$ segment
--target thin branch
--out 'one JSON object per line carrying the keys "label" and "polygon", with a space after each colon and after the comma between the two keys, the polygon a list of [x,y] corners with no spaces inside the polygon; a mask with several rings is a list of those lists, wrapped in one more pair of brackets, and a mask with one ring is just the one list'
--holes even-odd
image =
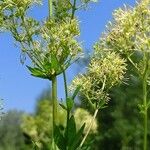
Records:
{"label": "thin branch", "polygon": [[140,72],[138,67],[137,66],[132,60],[130,57],[127,57],[127,58],[129,61],[134,67],[138,72]]}
{"label": "thin branch", "polygon": [[93,116],[92,121],[91,119],[90,125],[87,132],[86,133],[83,139],[80,144],[79,148],[81,148],[83,145],[91,129],[93,125],[93,123],[97,115],[98,111],[98,109],[96,109]]}

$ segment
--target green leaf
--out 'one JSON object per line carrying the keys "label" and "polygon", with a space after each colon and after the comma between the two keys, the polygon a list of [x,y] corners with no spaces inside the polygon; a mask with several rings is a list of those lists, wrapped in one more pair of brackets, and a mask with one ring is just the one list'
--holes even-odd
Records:
{"label": "green leaf", "polygon": [[60,150],[66,150],[66,145],[65,138],[64,138],[62,133],[61,132],[59,127],[57,126],[55,126],[54,133],[54,140]]}
{"label": "green leaf", "polygon": [[67,103],[67,108],[70,112],[73,107],[74,105],[74,100],[72,98],[68,97],[66,101]]}
{"label": "green leaf", "polygon": [[66,106],[63,104],[59,103],[60,106],[65,110],[67,110]]}
{"label": "green leaf", "polygon": [[71,145],[68,150],[75,150],[79,147],[81,140],[82,135],[85,127],[85,122],[77,133],[74,139],[72,144]]}
{"label": "green leaf", "polygon": [[138,104],[138,108],[139,108],[141,114],[145,114],[145,106],[142,104]]}
{"label": "green leaf", "polygon": [[64,48],[62,52],[62,56],[59,61],[61,64],[65,64],[64,63],[67,59],[70,53],[70,52],[67,46],[65,47]]}
{"label": "green leaf", "polygon": [[71,116],[71,117],[68,122],[67,125],[65,132],[65,136],[68,142],[67,144],[68,146],[72,144],[76,135],[76,125],[75,121],[74,116]]}
{"label": "green leaf", "polygon": [[43,63],[44,65],[43,66],[46,71],[48,71],[52,70],[51,61],[50,63],[47,57],[50,57],[48,56],[44,59]]}
{"label": "green leaf", "polygon": [[54,68],[55,72],[58,72],[60,67],[59,63],[55,55],[53,54],[51,54],[51,65],[53,70]]}
{"label": "green leaf", "polygon": [[72,96],[73,101],[79,92],[81,88],[81,85],[77,86],[77,87],[74,92]]}
{"label": "green leaf", "polygon": [[37,143],[33,141],[32,140],[33,148],[35,150],[39,150],[40,149]]}
{"label": "green leaf", "polygon": [[149,109],[150,105],[150,100],[147,104],[147,109]]}
{"label": "green leaf", "polygon": [[38,68],[34,68],[27,66],[26,66],[29,70],[30,71],[32,76],[39,77],[39,78],[48,79],[48,76]]}

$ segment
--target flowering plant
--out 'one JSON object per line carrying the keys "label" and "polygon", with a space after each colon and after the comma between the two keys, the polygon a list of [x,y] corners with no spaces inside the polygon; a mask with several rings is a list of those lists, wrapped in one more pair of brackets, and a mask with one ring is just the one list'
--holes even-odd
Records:
{"label": "flowering plant", "polygon": [[132,65],[135,71],[137,76],[142,83],[142,84],[143,96],[142,94],[143,103],[138,105],[140,110],[140,112],[143,116],[144,120],[144,124],[143,145],[143,150],[147,150],[148,122],[148,110],[150,107],[150,101],[148,101],[149,80],[150,78],[150,45],[150,20],[150,11],[149,7],[150,5],[150,1],[148,0],[141,0],[134,8],[125,6],[123,9],[119,9],[114,12],[114,17],[113,21],[108,24],[106,31],[103,35],[103,38],[97,43],[97,47],[99,47],[96,52],[100,52],[102,48],[105,51],[110,52],[114,51],[124,57],[128,63]]}
{"label": "flowering plant", "polygon": [[[77,2],[76,0],[71,1],[69,0],[55,1],[49,0],[49,16],[41,22],[29,16],[28,11],[33,5],[42,3],[38,0],[30,1],[32,0],[0,0],[0,23],[6,30],[11,32],[12,35],[19,45],[22,53],[22,57],[21,61],[23,64],[27,55],[30,59],[33,65],[27,67],[33,76],[50,80],[52,83],[52,120],[52,138],[51,149],[71,150],[82,149],[85,141],[94,123],[98,110],[104,108],[110,98],[108,92],[110,88],[122,82],[126,69],[126,62],[120,55],[114,52],[104,51],[97,43],[94,47],[94,53],[92,57],[86,73],[78,76],[72,83],[71,88],[72,93],[69,95],[67,87],[66,70],[72,63],[78,59],[82,51],[81,46],[77,38],[80,34],[79,26],[79,22],[75,16],[76,11],[87,6],[91,2],[97,2],[94,0],[81,0]],[[89,124],[88,129],[85,123],[77,130],[76,125],[76,120],[73,114],[74,100],[78,94],[82,94],[86,96],[88,103],[95,112]],[[57,80],[57,76],[63,73],[66,99],[66,104],[59,104],[67,114],[66,117],[67,122],[64,131],[61,131],[58,122]],[[86,129],[86,134],[83,130]]]}

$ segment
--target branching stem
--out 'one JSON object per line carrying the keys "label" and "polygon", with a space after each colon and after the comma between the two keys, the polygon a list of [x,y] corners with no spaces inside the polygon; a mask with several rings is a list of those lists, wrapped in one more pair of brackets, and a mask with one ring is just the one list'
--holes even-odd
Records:
{"label": "branching stem", "polygon": [[73,19],[75,14],[76,8],[76,0],[74,0],[72,7],[72,12],[71,19]]}
{"label": "branching stem", "polygon": [[83,139],[80,144],[79,148],[81,148],[83,145],[91,129],[93,125],[93,123],[97,115],[98,111],[98,109],[96,109],[94,113],[93,117],[91,121],[88,129]]}
{"label": "branching stem", "polygon": [[134,68],[139,72],[139,69],[136,65],[129,56],[128,58],[127,56],[127,58]]}
{"label": "branching stem", "polygon": [[[57,109],[58,105],[57,102],[58,104],[57,99],[57,78],[55,74],[52,78],[52,105],[53,109],[52,113],[53,119],[53,123],[52,127],[53,125],[52,130],[52,142],[54,150],[56,150],[56,146],[54,140],[54,131],[55,127],[57,124],[57,117],[58,119],[57,113]],[[48,9],[49,7],[49,19],[51,19],[53,15],[53,0],[48,0],[49,5]]]}
{"label": "branching stem", "polygon": [[[63,77],[64,81],[65,93],[66,101],[66,105],[67,105],[68,91],[67,86],[67,82],[66,73],[67,72],[63,71]],[[67,141],[68,139],[68,124],[70,117],[70,112],[67,108],[67,120],[66,124],[67,132]]]}

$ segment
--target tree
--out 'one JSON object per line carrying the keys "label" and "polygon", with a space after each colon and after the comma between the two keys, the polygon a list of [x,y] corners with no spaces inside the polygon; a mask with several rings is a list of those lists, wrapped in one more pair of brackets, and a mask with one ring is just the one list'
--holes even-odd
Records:
{"label": "tree", "polygon": [[23,112],[20,112],[15,110],[11,110],[4,114],[0,122],[0,149],[3,150],[24,150],[30,148],[25,145],[24,137],[22,131],[20,127],[21,123],[21,119]]}

